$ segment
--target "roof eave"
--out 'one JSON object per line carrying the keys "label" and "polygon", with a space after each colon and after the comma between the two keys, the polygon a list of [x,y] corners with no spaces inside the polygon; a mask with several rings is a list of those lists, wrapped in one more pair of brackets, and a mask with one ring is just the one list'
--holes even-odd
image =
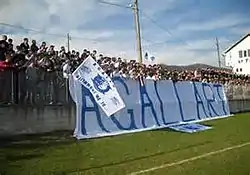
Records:
{"label": "roof eave", "polygon": [[248,33],[239,40],[231,46],[224,51],[223,53],[226,54],[227,53],[236,46],[244,40],[249,36],[250,36],[250,33]]}

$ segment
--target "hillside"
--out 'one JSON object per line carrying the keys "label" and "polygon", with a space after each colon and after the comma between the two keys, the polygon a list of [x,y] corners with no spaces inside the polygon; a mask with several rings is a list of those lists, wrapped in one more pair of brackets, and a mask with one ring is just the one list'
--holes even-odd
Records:
{"label": "hillside", "polygon": [[189,70],[204,69],[209,69],[222,70],[231,71],[231,69],[227,68],[223,68],[222,66],[222,68],[209,65],[205,64],[193,64],[185,66],[169,65],[162,64],[162,67],[166,68],[170,70],[177,70],[181,71],[182,70]]}

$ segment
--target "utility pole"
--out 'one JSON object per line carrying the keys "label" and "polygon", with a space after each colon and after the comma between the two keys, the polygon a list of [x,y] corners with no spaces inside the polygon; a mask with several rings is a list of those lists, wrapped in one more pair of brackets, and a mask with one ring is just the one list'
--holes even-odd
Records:
{"label": "utility pole", "polygon": [[221,63],[220,50],[219,42],[217,36],[216,38],[216,46],[217,50],[218,62],[219,67],[221,67]]}
{"label": "utility pole", "polygon": [[70,36],[68,32],[67,34],[67,47],[69,53],[70,51]]}
{"label": "utility pole", "polygon": [[135,24],[136,34],[137,46],[138,62],[142,64],[143,63],[142,52],[141,39],[140,26],[139,15],[138,0],[134,0],[134,3],[132,7],[134,11],[134,16]]}

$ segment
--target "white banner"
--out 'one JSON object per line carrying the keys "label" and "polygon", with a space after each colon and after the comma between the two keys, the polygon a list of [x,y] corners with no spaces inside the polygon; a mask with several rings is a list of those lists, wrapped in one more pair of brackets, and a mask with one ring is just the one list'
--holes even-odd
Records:
{"label": "white banner", "polygon": [[74,96],[76,97],[76,112],[77,116],[75,132],[75,137],[79,139],[93,138],[123,134],[163,128],[184,124],[194,123],[221,118],[228,117],[230,116],[230,112],[228,102],[224,92],[224,87],[219,84],[215,84],[196,82],[177,82],[175,83],[169,80],[157,81],[145,80],[143,86],[139,81],[117,77],[111,77],[119,93],[126,104],[125,108],[115,114],[115,117],[107,117],[105,113],[101,111],[98,105],[92,96],[84,86],[79,83],[69,87],[74,88],[71,92],[75,92]]}
{"label": "white banner", "polygon": [[124,108],[125,108],[125,105],[118,92],[114,84],[110,78],[101,68],[95,61],[92,57],[89,56],[73,73],[73,77],[77,80],[89,90],[97,103],[105,113],[108,117],[114,114]]}

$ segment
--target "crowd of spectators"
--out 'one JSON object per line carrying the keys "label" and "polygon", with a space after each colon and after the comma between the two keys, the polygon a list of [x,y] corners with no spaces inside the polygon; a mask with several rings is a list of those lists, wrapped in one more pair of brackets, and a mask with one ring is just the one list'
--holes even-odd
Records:
{"label": "crowd of spectators", "polygon": [[16,70],[25,69],[29,67],[49,72],[58,71],[62,71],[65,78],[79,66],[83,60],[90,56],[96,60],[97,62],[109,76],[116,76],[118,75],[127,78],[137,79],[138,77],[142,76],[148,79],[161,80],[186,81],[196,81],[227,84],[246,84],[250,83],[250,77],[243,75],[237,75],[225,70],[206,69],[186,70],[170,70],[164,66],[159,64],[149,65],[141,64],[133,60],[125,60],[115,57],[110,57],[100,54],[98,55],[96,50],[91,52],[85,49],[81,53],[75,50],[67,51],[64,46],[61,46],[59,51],[55,50],[55,46],[51,45],[48,47],[46,42],[42,42],[41,45],[37,45],[36,41],[32,40],[30,44],[28,39],[24,38],[22,43],[14,48],[13,40],[5,35],[3,35],[0,41],[0,71],[4,71],[7,69],[14,69]]}

